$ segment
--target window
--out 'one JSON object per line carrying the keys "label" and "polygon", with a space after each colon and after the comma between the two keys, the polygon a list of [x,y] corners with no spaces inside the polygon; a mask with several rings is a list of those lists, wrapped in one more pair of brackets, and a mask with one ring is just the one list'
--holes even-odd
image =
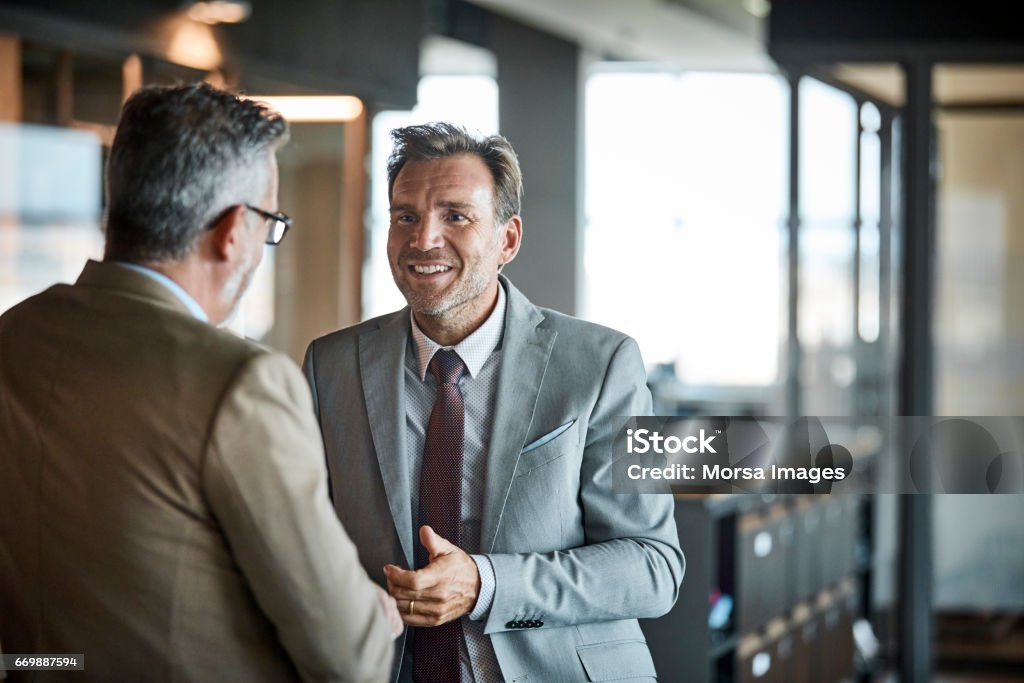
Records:
{"label": "window", "polygon": [[87,258],[102,258],[104,240],[100,229],[102,186],[102,150],[100,140],[90,132],[39,125],[0,124],[0,312],[58,282],[70,283],[76,280]]}
{"label": "window", "polygon": [[597,72],[589,78],[586,90],[586,150],[585,317],[634,335],[648,365],[672,364],[677,379],[685,385],[767,387],[778,383],[780,344],[785,332],[783,310],[787,165],[787,87],[778,76],[762,74]]}
{"label": "window", "polygon": [[[798,333],[803,357],[801,367],[802,406],[805,412],[820,415],[854,415],[854,384],[857,374],[854,345],[856,316],[854,308],[856,243],[858,118],[860,113],[856,102],[849,94],[812,78],[800,80],[800,264]],[[873,250],[878,253],[876,238]]]}

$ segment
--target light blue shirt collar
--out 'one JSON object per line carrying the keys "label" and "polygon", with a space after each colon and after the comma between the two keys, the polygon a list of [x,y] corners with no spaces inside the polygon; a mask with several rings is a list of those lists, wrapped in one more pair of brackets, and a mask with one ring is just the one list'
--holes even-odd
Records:
{"label": "light blue shirt collar", "polygon": [[178,299],[180,300],[194,317],[204,322],[208,322],[208,316],[191,295],[175,281],[161,273],[138,264],[120,261],[114,263],[142,274],[161,284]]}

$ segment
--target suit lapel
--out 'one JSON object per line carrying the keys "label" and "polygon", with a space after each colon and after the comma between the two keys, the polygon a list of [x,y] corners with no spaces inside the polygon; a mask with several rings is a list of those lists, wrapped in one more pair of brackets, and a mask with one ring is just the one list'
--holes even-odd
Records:
{"label": "suit lapel", "polygon": [[405,429],[404,360],[409,332],[409,310],[404,308],[378,327],[359,336],[359,365],[366,408],[373,442],[394,523],[408,566],[413,566],[412,523]]}
{"label": "suit lapel", "polygon": [[502,347],[502,359],[498,382],[494,418],[487,455],[487,475],[482,517],[481,552],[491,552],[521,451],[529,433],[542,383],[556,336],[555,330],[538,327],[545,317],[506,278],[500,277],[508,295],[508,303]]}

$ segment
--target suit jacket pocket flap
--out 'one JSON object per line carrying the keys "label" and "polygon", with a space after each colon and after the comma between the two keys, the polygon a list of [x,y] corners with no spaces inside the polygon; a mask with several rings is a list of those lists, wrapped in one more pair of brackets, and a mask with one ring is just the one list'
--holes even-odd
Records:
{"label": "suit jacket pocket flap", "polygon": [[578,647],[577,652],[587,674],[589,682],[608,681],[644,677],[656,678],[656,671],[646,643],[641,640],[631,640],[596,644]]}

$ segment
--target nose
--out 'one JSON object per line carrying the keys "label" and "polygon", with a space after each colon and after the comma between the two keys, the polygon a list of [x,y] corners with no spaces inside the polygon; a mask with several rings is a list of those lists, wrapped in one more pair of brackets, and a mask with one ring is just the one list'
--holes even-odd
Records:
{"label": "nose", "polygon": [[433,216],[427,215],[420,220],[414,229],[410,241],[410,247],[425,252],[433,249],[442,247],[444,243],[442,228],[442,223]]}

